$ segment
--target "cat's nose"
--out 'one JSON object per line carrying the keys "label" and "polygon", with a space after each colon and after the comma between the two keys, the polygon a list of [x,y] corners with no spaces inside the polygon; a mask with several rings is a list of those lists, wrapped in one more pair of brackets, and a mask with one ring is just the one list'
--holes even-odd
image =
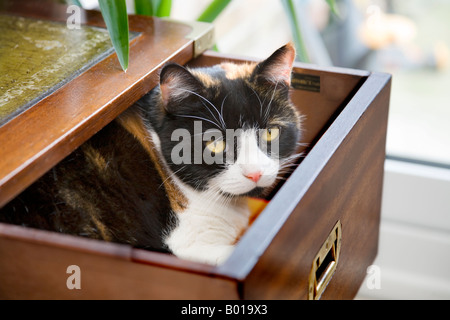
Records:
{"label": "cat's nose", "polygon": [[253,172],[251,173],[245,174],[245,177],[251,180],[256,183],[259,181],[262,175],[263,174],[259,171],[255,172]]}

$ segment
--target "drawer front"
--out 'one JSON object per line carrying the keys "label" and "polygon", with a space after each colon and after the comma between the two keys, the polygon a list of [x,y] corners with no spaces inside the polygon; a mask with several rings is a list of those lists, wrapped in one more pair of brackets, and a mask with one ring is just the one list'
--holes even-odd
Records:
{"label": "drawer front", "polygon": [[[368,79],[318,142],[274,198],[267,208],[277,215],[283,210],[291,210],[290,202],[296,205],[246,280],[244,297],[250,299],[307,299],[309,290],[308,279],[317,254],[336,222],[340,220],[342,227],[342,238],[339,261],[335,272],[322,296],[323,299],[352,299],[356,294],[366,274],[366,269],[373,261],[377,252],[380,216],[382,183],[385,154],[385,145],[390,88],[390,80],[383,77],[379,78]],[[383,84],[381,91],[369,89],[379,81]],[[305,182],[311,183],[305,187]]]}

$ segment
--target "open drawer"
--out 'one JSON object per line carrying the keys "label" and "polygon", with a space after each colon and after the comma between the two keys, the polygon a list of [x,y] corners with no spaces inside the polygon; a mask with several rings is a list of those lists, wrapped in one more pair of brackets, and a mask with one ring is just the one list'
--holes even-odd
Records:
{"label": "open drawer", "polygon": [[[0,224],[0,298],[90,298],[173,299],[306,299],[310,298],[337,299],[350,299],[355,296],[366,274],[366,269],[373,261],[377,253],[387,121],[390,91],[390,75],[334,68],[324,69],[296,63],[292,80],[292,101],[305,116],[303,140],[306,155],[288,178],[275,189],[268,204],[240,240],[230,258],[222,265],[214,266],[182,260],[170,255],[142,250],[128,246],[4,224]],[[216,53],[208,52],[189,63],[196,66],[212,65],[227,60],[246,60],[226,58]],[[69,290],[66,282],[70,274],[66,272],[71,265],[78,265],[81,277],[81,289]]]}

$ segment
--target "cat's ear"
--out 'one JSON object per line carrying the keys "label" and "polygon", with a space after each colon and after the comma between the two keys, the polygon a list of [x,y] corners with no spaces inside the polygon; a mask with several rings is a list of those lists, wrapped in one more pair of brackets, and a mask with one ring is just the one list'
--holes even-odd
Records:
{"label": "cat's ear", "polygon": [[270,57],[263,61],[258,64],[255,69],[252,76],[256,81],[273,83],[274,84],[284,84],[290,87],[291,79],[291,74],[294,62],[296,55],[295,49],[292,43],[288,43],[274,52]]}
{"label": "cat's ear", "polygon": [[203,85],[184,67],[175,63],[167,63],[162,69],[160,75],[160,88],[162,100],[165,107],[167,106],[172,102],[179,102],[195,94],[200,94],[203,89]]}

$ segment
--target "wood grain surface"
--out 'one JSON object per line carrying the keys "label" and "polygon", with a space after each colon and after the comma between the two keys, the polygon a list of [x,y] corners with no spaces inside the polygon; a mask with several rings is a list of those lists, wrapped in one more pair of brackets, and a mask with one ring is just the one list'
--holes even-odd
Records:
{"label": "wood grain surface", "polygon": [[[315,256],[337,221],[342,220],[342,241],[340,257],[336,272],[323,295],[322,299],[353,299],[366,274],[366,269],[373,261],[377,253],[387,122],[390,88],[390,76],[372,73],[345,108],[339,115],[267,207],[259,225],[257,220],[252,228],[268,228],[276,222],[282,225],[273,238],[264,239],[269,245],[243,282],[244,292],[243,296],[248,299],[306,299],[308,292],[308,278]],[[247,237],[251,238],[253,230],[249,230]]]}
{"label": "wood grain surface", "polygon": [[[158,71],[164,63],[170,60],[183,64],[193,58],[193,41],[186,38],[192,29],[184,25],[141,16],[131,16],[129,20],[130,30],[141,34],[131,41],[130,56],[130,64],[126,73],[123,72],[115,54],[110,55],[52,94],[4,125],[0,129],[0,207],[6,203],[103,127],[153,87],[158,82]],[[63,21],[67,19],[66,7],[57,4],[53,1],[23,1],[6,1],[0,8],[0,13],[58,21]],[[105,27],[100,12],[83,11],[82,23],[94,26]]]}

